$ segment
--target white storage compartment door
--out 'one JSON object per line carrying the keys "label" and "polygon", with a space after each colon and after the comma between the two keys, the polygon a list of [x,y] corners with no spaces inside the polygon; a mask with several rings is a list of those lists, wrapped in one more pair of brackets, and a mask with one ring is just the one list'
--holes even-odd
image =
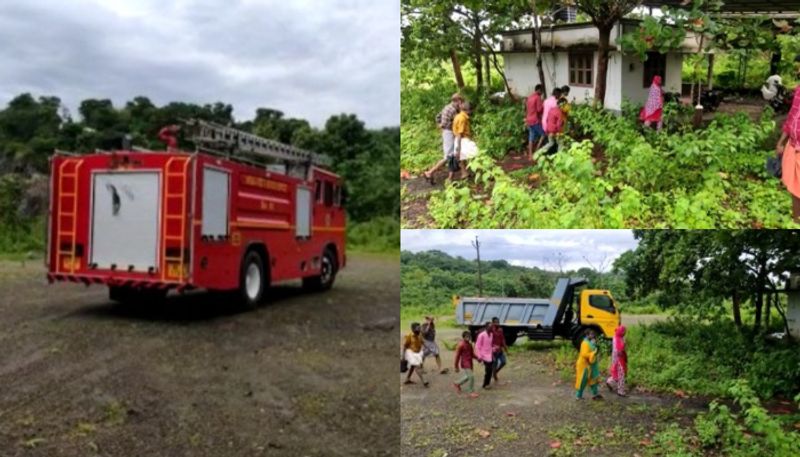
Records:
{"label": "white storage compartment door", "polygon": [[229,173],[216,169],[204,166],[203,173],[202,219],[202,235],[211,237],[224,236],[228,234],[229,195]]}
{"label": "white storage compartment door", "polygon": [[118,271],[126,271],[132,266],[135,271],[144,271],[158,266],[158,235],[160,215],[160,174],[156,171],[149,172],[102,172],[94,174],[93,183],[91,262],[97,264],[98,269],[109,269],[113,263]]}
{"label": "white storage compartment door", "polygon": [[297,187],[296,194],[296,237],[309,237],[311,233],[311,189],[306,187]]}

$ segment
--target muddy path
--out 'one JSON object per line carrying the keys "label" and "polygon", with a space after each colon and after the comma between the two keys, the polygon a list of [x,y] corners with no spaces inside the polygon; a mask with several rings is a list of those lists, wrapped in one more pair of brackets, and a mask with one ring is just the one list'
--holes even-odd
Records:
{"label": "muddy path", "polygon": [[[603,388],[604,401],[574,400],[573,377],[563,375],[554,364],[553,353],[563,342],[541,342],[523,349],[518,342],[509,355],[509,365],[500,372],[501,384],[487,391],[480,390],[484,368],[476,366],[476,385],[480,396],[474,400],[456,392],[452,384],[457,377],[453,370],[453,349],[462,329],[443,328],[438,331],[444,366],[450,369],[450,374],[437,374],[434,359],[426,359],[427,375],[431,385],[427,388],[417,384],[401,386],[402,432],[402,455],[437,457],[490,455],[494,456],[603,455],[657,455],[652,447],[655,434],[671,424],[688,427],[694,416],[706,407],[705,401],[646,394],[634,390],[628,398],[618,397]],[[601,367],[605,370],[608,360],[601,360]]]}
{"label": "muddy path", "polygon": [[399,268],[396,256],[352,255],[331,292],[308,294],[298,284],[276,285],[266,306],[252,312],[238,312],[225,301],[206,294],[170,298],[162,307],[118,308],[108,302],[104,288],[62,284],[47,286],[40,263],[0,262],[0,456],[230,456],[234,455],[319,456],[396,455],[399,444],[397,365],[397,350],[391,335],[398,331]]}

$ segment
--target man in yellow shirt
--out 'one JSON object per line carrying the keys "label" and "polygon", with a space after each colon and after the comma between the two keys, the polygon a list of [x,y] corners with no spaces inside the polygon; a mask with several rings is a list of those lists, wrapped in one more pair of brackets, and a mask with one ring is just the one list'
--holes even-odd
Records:
{"label": "man in yellow shirt", "polygon": [[421,327],[419,323],[415,322],[411,324],[411,333],[406,335],[403,343],[402,354],[403,359],[408,363],[409,370],[404,384],[411,384],[415,383],[411,379],[412,374],[416,372],[418,377],[426,388],[430,384],[424,378],[422,373],[423,353],[423,340],[421,334]]}
{"label": "man in yellow shirt", "polygon": [[[460,161],[461,179],[467,178],[467,160],[474,157],[477,153],[477,147],[471,138],[472,136],[470,125],[471,106],[467,101],[462,104],[461,110],[456,116],[453,121],[453,132],[455,139],[455,144],[454,153],[457,163]],[[456,167],[450,167],[449,179],[453,179],[454,172],[459,169]]]}

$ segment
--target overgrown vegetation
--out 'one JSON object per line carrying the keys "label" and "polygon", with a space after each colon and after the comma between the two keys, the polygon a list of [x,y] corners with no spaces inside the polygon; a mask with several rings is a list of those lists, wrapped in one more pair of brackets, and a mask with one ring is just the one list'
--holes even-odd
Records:
{"label": "overgrown vegetation", "polygon": [[[433,225],[446,228],[470,227],[477,228],[575,228],[588,226],[602,228],[642,227],[712,228],[748,227],[757,228],[796,227],[791,218],[791,198],[779,180],[770,177],[764,168],[765,159],[774,154],[775,123],[769,111],[756,123],[743,114],[731,116],[721,114],[705,129],[694,131],[686,125],[668,125],[668,133],[643,132],[633,116],[617,116],[585,106],[576,106],[571,114],[569,136],[563,139],[561,151],[555,155],[537,157],[536,165],[508,174],[498,163],[508,152],[521,150],[525,140],[521,122],[523,106],[512,103],[497,106],[483,100],[474,116],[476,139],[483,153],[469,164],[475,175],[474,181],[450,183],[442,190],[434,192],[428,206]],[[411,116],[403,116],[402,166],[417,172],[438,158],[437,134],[430,119],[418,125]],[[431,94],[432,88],[422,89],[425,99],[446,100],[446,93]],[[679,119],[681,113],[673,108],[672,118]],[[404,113],[413,108],[404,106]],[[416,221],[403,221],[407,225]]]}
{"label": "overgrown vegetation", "polygon": [[[398,157],[400,134],[399,128],[369,129],[354,115],[343,114],[330,117],[322,129],[314,128],[305,120],[284,117],[283,112],[261,107],[253,120],[238,121],[233,118],[233,107],[228,104],[199,105],[177,102],[158,107],[145,97],[137,97],[118,108],[108,99],[90,99],[82,101],[79,108],[80,119],[74,119],[57,98],[51,96],[35,98],[29,94],[22,94],[11,100],[6,108],[0,111],[0,233],[0,253],[42,252],[44,244],[43,214],[47,206],[47,189],[48,157],[57,149],[86,153],[96,149],[113,150],[122,147],[122,136],[131,134],[134,145],[155,150],[163,150],[164,146],[157,138],[157,132],[164,126],[184,119],[197,118],[217,122],[331,156],[334,170],[343,176],[348,195],[347,205],[351,246],[364,250],[397,250],[399,246],[397,231],[399,210]],[[192,148],[191,144],[181,139],[181,147]]]}
{"label": "overgrown vegetation", "polygon": [[[417,175],[441,158],[440,136],[432,120],[454,91],[462,91],[477,108],[471,118],[481,154],[470,165],[476,179],[449,184],[425,197],[425,214],[402,219],[403,227],[433,226],[443,228],[576,228],[580,227],[615,228],[633,227],[654,228],[791,228],[799,226],[791,220],[791,198],[779,181],[766,173],[764,163],[774,152],[777,126],[768,108],[756,122],[742,113],[733,115],[718,114],[713,122],[698,130],[690,126],[692,107],[666,106],[666,129],[663,133],[643,132],[637,117],[639,106],[625,105],[623,117],[583,106],[574,107],[560,153],[550,157],[537,157],[536,165],[507,174],[499,164],[509,151],[525,150],[524,107],[510,97],[503,103],[492,103],[485,94],[506,89],[500,80],[489,88],[478,58],[463,67],[456,64],[460,54],[475,51],[459,30],[433,27],[427,19],[446,17],[454,2],[434,6],[431,2],[411,1],[412,8],[405,13],[401,75],[402,102],[401,167]],[[682,45],[687,32],[708,35],[708,45],[719,53],[712,77],[720,87],[759,87],[772,72],[780,73],[788,85],[795,81],[791,60],[800,49],[800,27],[790,21],[770,21],[763,17],[751,17],[746,20],[720,18],[714,14],[721,3],[696,0],[668,10],[662,18],[645,17],[641,27],[621,40],[625,51],[645,58],[648,51],[668,51]],[[492,18],[482,35],[496,33],[498,23],[521,27],[531,25],[530,9],[514,1],[501,13],[492,8],[504,2],[489,2],[480,9]],[[705,82],[708,72],[705,54],[685,58],[685,82]],[[403,207],[414,207],[418,194],[403,191]],[[591,2],[576,2],[580,11],[589,14]],[[539,7],[547,11],[551,2],[539,2]]]}

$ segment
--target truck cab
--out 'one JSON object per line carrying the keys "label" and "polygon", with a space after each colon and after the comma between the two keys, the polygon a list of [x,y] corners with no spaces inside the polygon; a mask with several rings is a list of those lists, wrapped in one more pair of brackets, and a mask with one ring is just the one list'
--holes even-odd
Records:
{"label": "truck cab", "polygon": [[578,338],[578,345],[585,331],[590,328],[606,338],[612,338],[616,328],[620,325],[621,317],[616,303],[611,294],[608,290],[592,289],[586,289],[581,291],[578,306],[578,318],[574,325],[578,327],[577,331],[573,339]]}

